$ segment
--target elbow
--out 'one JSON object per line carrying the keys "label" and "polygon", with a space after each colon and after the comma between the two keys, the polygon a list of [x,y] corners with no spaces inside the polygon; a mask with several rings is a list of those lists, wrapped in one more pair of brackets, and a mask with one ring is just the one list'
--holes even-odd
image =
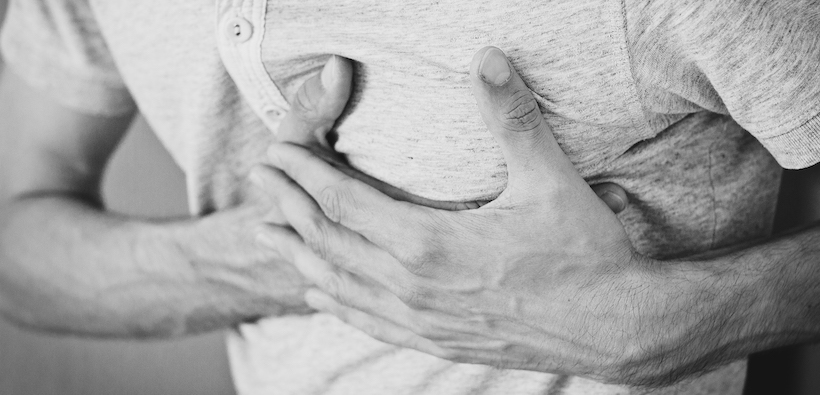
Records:
{"label": "elbow", "polygon": [[11,295],[7,286],[0,286],[0,316],[3,320],[19,329],[28,331],[52,333],[57,332],[56,328],[51,327],[43,320],[39,318],[37,312],[33,309],[18,301],[21,295]]}
{"label": "elbow", "polygon": [[[18,285],[4,273],[0,271],[0,316],[5,321],[20,329],[28,331],[52,333],[60,333],[64,331],[54,325],[53,319],[47,319],[48,314],[44,314],[44,308],[37,306],[49,303],[42,297],[35,295],[32,291],[24,289],[29,287],[23,287]],[[5,262],[0,262],[0,267],[5,268]]]}

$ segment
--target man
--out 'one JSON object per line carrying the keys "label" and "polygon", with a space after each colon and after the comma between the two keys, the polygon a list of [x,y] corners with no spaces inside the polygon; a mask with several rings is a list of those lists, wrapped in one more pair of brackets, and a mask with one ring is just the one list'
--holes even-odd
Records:
{"label": "man", "polygon": [[[12,77],[3,91],[10,103],[3,143],[3,310],[17,322],[40,329],[103,336],[168,336],[225,327],[244,320],[306,310],[301,295],[311,284],[278,257],[289,257],[327,293],[360,310],[347,310],[322,293],[310,292],[310,304],[339,315],[378,338],[446,358],[485,365],[456,364],[414,350],[380,343],[326,314],[260,320],[232,335],[230,349],[238,387],[241,393],[453,393],[470,392],[537,393],[548,391],[619,393],[629,389],[560,373],[625,384],[662,386],[764,347],[814,338],[814,288],[810,232],[715,261],[662,264],[658,259],[689,255],[768,235],[780,169],[766,151],[725,113],[756,135],[785,166],[802,167],[817,161],[813,141],[818,89],[814,69],[816,21],[810,17],[811,3],[759,3],[556,2],[540,6],[522,2],[419,3],[387,4],[239,1],[204,5],[191,2],[19,2],[13,4],[2,45],[13,70],[62,105],[48,101]],[[329,52],[357,60],[355,88],[333,146],[357,169],[415,195],[414,201],[482,202],[496,198],[507,185],[505,158],[510,164],[510,186],[500,199],[459,219],[433,212],[433,225],[349,181],[292,147],[278,148],[271,160],[311,196],[274,171],[257,173],[265,190],[275,181],[272,203],[244,181],[251,168],[267,161],[265,153],[301,85],[327,61]],[[96,185],[106,158],[135,107],[133,99],[187,173],[196,220],[164,224],[110,216],[99,209]],[[730,393],[741,389],[743,362],[658,391]],[[593,203],[573,167],[590,183],[617,182],[634,202],[617,220]],[[507,70],[507,78],[476,79],[485,54],[502,74],[509,64],[487,49],[469,66],[471,53],[490,42],[504,48],[523,76]],[[505,136],[492,113],[525,108],[522,138]],[[300,136],[329,126],[288,121],[283,134]],[[327,262],[315,258],[293,233],[268,225],[284,218]],[[333,57],[326,81],[345,86],[345,66]],[[387,218],[359,215],[360,199],[379,204]],[[568,161],[551,141],[543,119],[531,115],[541,105]],[[275,246],[254,241],[261,230],[274,237]],[[324,220],[311,198],[347,231]],[[384,264],[384,271],[357,266],[358,260]],[[487,125],[475,114],[472,84]],[[313,182],[293,164],[316,170]],[[378,307],[363,302],[361,295],[377,295]],[[537,96],[521,95],[524,80]],[[544,283],[559,295],[537,292]],[[539,371],[496,370],[486,365]],[[505,293],[511,284],[524,295]],[[617,298],[625,292],[643,299]],[[559,228],[554,213],[565,215]]]}

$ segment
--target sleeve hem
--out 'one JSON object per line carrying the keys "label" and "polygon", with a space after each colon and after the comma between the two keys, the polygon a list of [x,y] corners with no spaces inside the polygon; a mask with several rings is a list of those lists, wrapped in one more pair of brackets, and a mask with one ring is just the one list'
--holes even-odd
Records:
{"label": "sleeve hem", "polygon": [[785,133],[769,137],[759,138],[760,142],[770,151],[780,165],[787,169],[800,169],[809,167],[820,162],[820,113],[815,113],[815,115],[799,126]]}
{"label": "sleeve hem", "polygon": [[3,37],[1,48],[6,68],[13,72],[30,86],[45,92],[57,102],[66,107],[83,113],[104,116],[116,116],[128,114],[136,109],[136,105],[126,87],[122,85],[116,85],[104,79],[97,79],[82,75],[57,67],[49,62],[36,58],[27,51],[19,50],[17,46],[8,41],[8,37]]}

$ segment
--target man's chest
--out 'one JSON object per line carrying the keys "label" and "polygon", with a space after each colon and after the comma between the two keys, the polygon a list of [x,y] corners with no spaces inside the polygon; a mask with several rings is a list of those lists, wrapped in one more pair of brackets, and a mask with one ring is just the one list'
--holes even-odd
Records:
{"label": "man's chest", "polygon": [[[431,198],[452,200],[490,198],[504,188],[506,175],[501,153],[479,117],[470,88],[468,65],[475,51],[489,44],[503,49],[537,97],[561,145],[586,177],[592,176],[635,143],[652,136],[637,99],[630,69],[621,3],[616,0],[527,2],[523,1],[395,2],[359,1],[322,1],[206,0],[175,3],[149,1],[134,5],[115,5],[118,1],[98,2],[97,8],[116,57],[141,109],[172,150],[189,151],[191,146],[210,146],[209,141],[230,141],[228,145],[260,143],[236,130],[237,121],[225,125],[225,119],[237,118],[237,100],[248,107],[268,129],[273,129],[301,83],[320,68],[330,54],[342,55],[357,62],[354,94],[343,120],[339,123],[336,149],[347,155],[353,166],[408,191]],[[192,162],[189,166],[202,166],[202,156],[188,152],[179,154]],[[115,29],[129,20],[133,28]]]}
{"label": "man's chest", "polygon": [[469,86],[468,65],[475,51],[489,44],[504,50],[536,96],[559,143],[589,183],[614,182],[626,188],[631,204],[620,216],[637,249],[652,256],[700,251],[766,233],[776,199],[779,168],[766,150],[729,118],[706,113],[668,115],[665,127],[646,127],[643,111],[635,98],[619,1],[551,1],[542,3],[465,1],[460,5],[408,1],[401,4],[343,1],[318,4],[312,0],[271,2],[244,0],[159,1],[91,0],[110,50],[143,115],[186,173],[192,211],[200,214],[233,206],[246,197],[249,168],[265,160],[265,151],[292,94],[310,76],[319,71],[330,53],[345,56],[356,61],[355,90],[351,104],[339,123],[337,148],[359,169],[410,192],[433,199],[468,200],[492,198],[506,186],[506,170],[499,148],[481,121]]}
{"label": "man's chest", "polygon": [[505,185],[505,170],[500,152],[477,113],[469,79],[469,64],[476,50],[491,44],[504,50],[537,97],[562,146],[586,175],[595,173],[594,165],[606,162],[649,135],[632,83],[620,2],[603,0],[578,2],[560,1],[541,2],[511,1],[436,2],[432,1],[383,2],[343,1],[330,4],[310,1],[269,1],[265,8],[265,34],[260,44],[264,68],[285,100],[279,104],[284,108],[308,74],[322,65],[326,54],[337,54],[358,61],[353,103],[340,127],[337,149],[348,155],[352,163],[370,174],[418,194],[435,199],[470,199],[494,197]]}

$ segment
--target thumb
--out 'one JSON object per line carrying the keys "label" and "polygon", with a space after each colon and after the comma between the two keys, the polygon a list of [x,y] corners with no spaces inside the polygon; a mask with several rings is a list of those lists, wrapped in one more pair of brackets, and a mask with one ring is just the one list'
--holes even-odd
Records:
{"label": "thumb", "polygon": [[494,47],[485,47],[476,54],[471,65],[471,78],[475,97],[483,120],[501,147],[507,163],[509,186],[514,186],[520,181],[539,182],[549,181],[543,177],[558,174],[577,174],[572,164],[557,144],[548,126],[532,93],[511,65],[502,51]]}
{"label": "thumb", "polygon": [[344,109],[351,92],[352,70],[352,65],[350,60],[333,55],[325,65],[321,72],[307,80],[299,89],[295,96],[291,101],[291,108],[280,124],[277,134],[277,139],[281,142],[290,142],[307,146],[318,144],[327,147],[326,135],[332,128],[337,119]]}
{"label": "thumb", "polygon": [[590,186],[595,193],[616,215],[625,209],[629,203],[629,200],[627,195],[623,188],[616,184],[612,183],[603,183],[601,184]]}

